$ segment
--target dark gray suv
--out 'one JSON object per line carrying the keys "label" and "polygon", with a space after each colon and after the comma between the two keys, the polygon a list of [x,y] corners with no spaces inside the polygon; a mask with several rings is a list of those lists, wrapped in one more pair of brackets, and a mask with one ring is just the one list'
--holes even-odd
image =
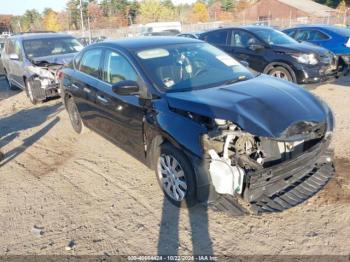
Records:
{"label": "dark gray suv", "polygon": [[5,46],[2,52],[1,58],[6,76],[10,87],[18,87],[25,90],[30,100],[33,104],[51,97],[58,96],[59,92],[59,70],[62,66],[70,61],[76,53],[82,49],[82,45],[73,37],[67,34],[51,33],[24,33],[9,37],[5,42]]}

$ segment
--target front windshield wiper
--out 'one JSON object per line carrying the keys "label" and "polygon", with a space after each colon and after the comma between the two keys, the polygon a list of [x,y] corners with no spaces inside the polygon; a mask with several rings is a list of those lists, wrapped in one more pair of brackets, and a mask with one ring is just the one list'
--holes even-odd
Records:
{"label": "front windshield wiper", "polygon": [[229,85],[239,82],[248,80],[250,78],[246,78],[248,77],[241,75],[243,76],[240,76],[236,78],[229,80],[226,81],[222,84],[226,85]]}

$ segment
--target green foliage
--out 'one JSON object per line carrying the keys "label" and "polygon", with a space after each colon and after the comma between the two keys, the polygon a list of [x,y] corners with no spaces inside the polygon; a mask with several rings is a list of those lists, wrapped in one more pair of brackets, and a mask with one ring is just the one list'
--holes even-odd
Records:
{"label": "green foliage", "polygon": [[228,12],[232,12],[235,6],[235,0],[221,0],[221,4],[222,10]]}
{"label": "green foliage", "polygon": [[174,9],[167,6],[163,5],[161,1],[157,0],[145,0],[140,3],[140,19],[142,23],[154,22],[163,21],[170,21],[174,19],[175,17],[175,11]]}
{"label": "green foliage", "polygon": [[[315,2],[326,5],[330,7],[335,8],[340,4],[342,0],[314,0]],[[350,0],[346,0],[345,2],[347,6],[350,6]]]}
{"label": "green foliage", "polygon": [[26,32],[27,31],[32,31],[41,30],[42,28],[42,18],[40,14],[37,10],[33,9],[29,10],[28,10],[20,17],[18,22],[19,22],[18,26],[20,31]]}

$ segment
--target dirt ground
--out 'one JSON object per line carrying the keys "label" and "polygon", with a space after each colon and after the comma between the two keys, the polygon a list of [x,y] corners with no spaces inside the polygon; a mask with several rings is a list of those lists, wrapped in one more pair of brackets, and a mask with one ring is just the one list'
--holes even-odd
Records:
{"label": "dirt ground", "polygon": [[[332,145],[335,153],[336,175],[324,189],[305,203],[282,213],[258,216],[252,215],[233,217],[199,207],[191,210],[178,210],[165,201],[152,171],[95,133],[89,132],[82,135],[76,135],[70,125],[68,116],[59,99],[35,106],[31,105],[23,92],[7,93],[7,98],[0,101],[0,146],[7,157],[0,165],[0,254],[111,254],[135,255],[140,254],[204,254],[227,255],[280,254],[305,255],[317,254],[350,255],[350,247],[350,77],[336,84],[325,84],[311,90],[329,104],[335,113],[336,130]],[[65,249],[72,239],[75,245],[72,250]],[[5,82],[1,79],[0,88],[4,94]]]}

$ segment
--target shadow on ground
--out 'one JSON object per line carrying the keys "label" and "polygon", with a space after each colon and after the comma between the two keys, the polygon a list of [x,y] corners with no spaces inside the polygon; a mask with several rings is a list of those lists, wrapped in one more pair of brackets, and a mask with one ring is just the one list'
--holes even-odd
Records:
{"label": "shadow on ground", "polygon": [[19,136],[22,131],[27,129],[34,128],[41,125],[47,121],[53,119],[49,123],[34,134],[24,139],[22,145],[19,146],[13,149],[9,152],[2,152],[5,154],[5,158],[0,167],[12,160],[41,138],[55,125],[59,122],[59,117],[56,115],[63,110],[61,103],[57,104],[27,109],[25,109],[17,112],[13,114],[0,119],[0,148],[12,142],[15,138]]}
{"label": "shadow on ground", "polygon": [[4,161],[0,163],[0,168],[8,163],[14,159],[22,153],[28,148],[41,138],[46,134],[47,134],[49,130],[53,128],[59,121],[59,117],[56,117],[52,120],[48,123],[48,124],[32,135],[24,139],[21,145],[20,145],[8,152],[4,152]]}
{"label": "shadow on ground", "polygon": [[[164,197],[163,203],[162,216],[161,220],[158,244],[158,255],[177,255],[180,249],[179,234],[180,227],[179,222],[181,209],[173,205]],[[211,241],[208,228],[208,216],[207,207],[202,205],[198,205],[195,207],[188,209],[191,230],[190,228],[192,244],[193,249],[192,254],[195,255],[213,255],[212,241]]]}
{"label": "shadow on ground", "polygon": [[22,91],[18,88],[17,88],[14,90],[10,89],[10,88],[4,75],[0,75],[0,101],[11,97],[21,92]]}

